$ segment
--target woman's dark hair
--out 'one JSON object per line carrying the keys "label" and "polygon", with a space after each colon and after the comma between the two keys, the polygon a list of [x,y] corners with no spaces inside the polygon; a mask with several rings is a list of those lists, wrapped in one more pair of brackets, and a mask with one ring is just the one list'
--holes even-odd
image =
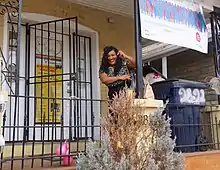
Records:
{"label": "woman's dark hair", "polygon": [[[116,55],[118,54],[118,49],[116,47],[112,46],[106,46],[103,51],[104,51],[102,59],[101,67],[100,67],[106,74],[108,71],[108,69],[110,65],[109,66],[108,59],[108,53],[112,51],[112,50],[115,51]],[[115,72],[114,70],[115,75],[119,72],[122,66],[122,59],[118,56],[117,56],[115,68]]]}

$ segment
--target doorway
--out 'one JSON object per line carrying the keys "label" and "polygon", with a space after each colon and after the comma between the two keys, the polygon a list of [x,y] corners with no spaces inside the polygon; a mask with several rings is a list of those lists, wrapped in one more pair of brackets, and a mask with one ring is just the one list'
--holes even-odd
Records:
{"label": "doorway", "polygon": [[[22,27],[21,32],[21,52],[19,76],[19,94],[18,107],[14,108],[14,95],[13,91],[15,87],[15,81],[12,74],[6,75],[6,79],[3,83],[3,87],[8,90],[10,94],[9,101],[7,104],[6,117],[4,125],[4,134],[6,142],[23,141],[46,141],[75,140],[93,138],[100,135],[94,129],[93,125],[99,123],[100,109],[100,103],[94,102],[93,99],[97,99],[101,96],[96,92],[101,90],[97,84],[98,74],[91,68],[98,68],[99,59],[93,54],[98,53],[93,43],[93,37],[84,32],[79,29],[79,25],[76,17],[63,19],[55,19],[43,22],[33,22],[29,24],[25,23]],[[11,59],[7,59],[6,67],[16,68],[16,64],[13,55],[6,55]],[[8,40],[8,53],[13,53],[13,49],[11,44],[12,40]],[[7,29],[9,35],[11,29]],[[94,113],[96,116],[94,120]],[[16,23],[12,25],[16,26]]]}

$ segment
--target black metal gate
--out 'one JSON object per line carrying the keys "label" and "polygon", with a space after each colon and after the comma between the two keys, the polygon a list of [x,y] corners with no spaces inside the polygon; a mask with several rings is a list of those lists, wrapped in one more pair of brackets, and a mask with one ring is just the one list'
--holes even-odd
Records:
{"label": "black metal gate", "polygon": [[[212,43],[214,54],[215,71],[216,77],[220,77],[220,9],[216,7],[214,7],[214,11],[212,13],[211,11],[210,23],[211,21],[212,38]],[[218,103],[220,103],[220,96],[218,96]]]}
{"label": "black metal gate", "polygon": [[[62,144],[65,140],[69,142],[69,155],[74,155],[80,151],[84,151],[88,138],[94,139],[94,132],[100,131],[99,124],[95,125],[94,120],[100,116],[100,109],[94,109],[101,106],[101,101],[93,98],[93,82],[92,65],[93,61],[91,45],[91,37],[78,34],[78,26],[76,17],[69,18],[39,23],[29,24],[25,23],[21,25],[21,57],[15,61],[17,56],[13,53],[17,47],[13,40],[17,34],[13,29],[9,28],[9,51],[14,57],[5,58],[6,69],[2,72],[5,78],[3,84],[9,92],[9,99],[4,117],[3,133],[7,143],[6,147],[10,146],[11,152],[10,156],[4,152],[1,156],[1,165],[2,169],[7,169],[9,165],[11,170],[16,167],[17,161],[22,161],[18,164],[22,170],[27,165],[30,169],[37,166],[46,167],[50,161],[50,166],[55,163],[61,163],[61,156],[55,155],[55,149],[58,144]],[[14,28],[18,27],[18,23],[11,20],[8,25]],[[19,94],[14,93],[16,88],[19,90]],[[18,144],[21,148],[17,154]],[[17,72],[19,75],[18,79],[16,76]]]}
{"label": "black metal gate", "polygon": [[216,7],[214,7],[214,11],[211,13],[211,17],[210,19],[211,23],[212,37],[212,43],[214,51],[215,61],[215,68],[216,76],[219,77],[220,77],[220,9]]}
{"label": "black metal gate", "polygon": [[93,106],[92,101],[87,101],[92,99],[92,95],[91,46],[91,38],[77,34],[77,17],[59,20],[34,24],[28,26],[27,37],[28,44],[29,46],[27,50],[28,59],[26,68],[28,68],[27,73],[26,96],[35,96],[35,98],[26,100],[26,106],[28,131],[28,140],[40,140],[46,141],[66,139],[92,138],[92,131],[91,127],[93,124],[92,120]]}

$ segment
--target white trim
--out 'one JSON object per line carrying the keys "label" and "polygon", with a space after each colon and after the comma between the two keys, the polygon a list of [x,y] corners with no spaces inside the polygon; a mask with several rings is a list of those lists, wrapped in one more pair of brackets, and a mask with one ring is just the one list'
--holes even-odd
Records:
{"label": "white trim", "polygon": [[162,73],[164,77],[165,75],[166,79],[168,74],[167,71],[167,57],[163,57],[162,60]]}

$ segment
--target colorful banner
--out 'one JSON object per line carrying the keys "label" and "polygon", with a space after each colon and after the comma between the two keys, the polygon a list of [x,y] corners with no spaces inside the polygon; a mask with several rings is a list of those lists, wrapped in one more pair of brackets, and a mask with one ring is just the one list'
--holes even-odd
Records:
{"label": "colorful banner", "polygon": [[[48,60],[48,56],[43,56],[37,55],[36,58],[36,77],[37,75],[36,82],[36,97],[40,97],[36,99],[36,123],[61,123],[60,116],[62,112],[62,99],[61,101],[62,95],[62,61],[58,56],[55,61],[55,57],[49,56],[49,62]],[[56,100],[52,99],[46,99],[49,98],[57,98]]]}
{"label": "colorful banner", "polygon": [[196,50],[204,53],[208,53],[208,33],[202,9],[200,5],[189,2],[183,0],[182,2],[173,0],[139,0],[140,10],[141,27],[141,31],[142,37],[148,39],[161,42],[180,46]]}

